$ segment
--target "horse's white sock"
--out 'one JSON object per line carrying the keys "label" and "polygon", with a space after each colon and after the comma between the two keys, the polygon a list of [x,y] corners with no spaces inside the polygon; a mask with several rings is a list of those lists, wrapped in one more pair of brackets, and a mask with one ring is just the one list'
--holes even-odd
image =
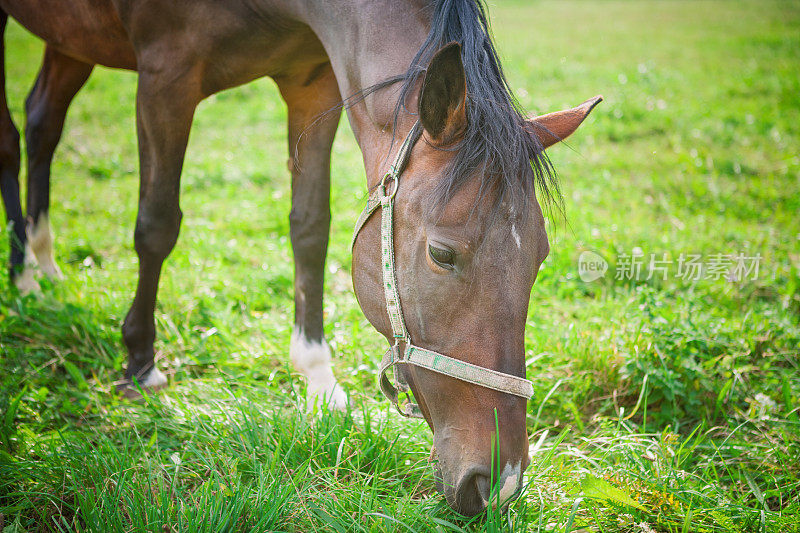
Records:
{"label": "horse's white sock", "polygon": [[290,351],[290,357],[296,369],[306,376],[308,381],[307,394],[309,403],[317,400],[327,403],[331,408],[344,409],[347,404],[347,398],[345,392],[337,382],[332,371],[331,354],[328,344],[324,341],[313,341],[308,339],[301,328],[295,327],[291,338]]}
{"label": "horse's white sock", "polygon": [[28,225],[27,230],[28,248],[26,248],[26,263],[33,262],[34,257],[43,273],[52,279],[63,279],[63,274],[54,259],[52,245],[53,240],[48,216],[46,213],[42,213],[36,222]]}

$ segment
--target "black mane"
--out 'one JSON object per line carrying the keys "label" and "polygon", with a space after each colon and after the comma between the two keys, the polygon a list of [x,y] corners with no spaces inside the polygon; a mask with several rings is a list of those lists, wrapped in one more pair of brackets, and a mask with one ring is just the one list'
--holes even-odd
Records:
{"label": "black mane", "polygon": [[492,41],[484,0],[433,0],[428,7],[433,11],[430,31],[406,73],[394,76],[357,92],[320,116],[315,123],[336,109],[350,107],[362,101],[370,94],[402,82],[402,88],[394,112],[395,132],[401,112],[410,112],[405,103],[416,88],[434,54],[452,41],[460,44],[466,79],[468,124],[463,138],[453,150],[455,154],[434,192],[433,208],[444,207],[457,191],[478,171],[482,177],[479,200],[487,193],[494,193],[496,207],[506,202],[513,214],[525,217],[537,192],[546,209],[554,208],[563,214],[563,200],[555,171],[537,138],[529,134],[525,127],[525,117],[506,79]]}
{"label": "black mane", "polygon": [[492,41],[484,0],[434,0],[430,32],[405,75],[395,114],[395,120],[405,108],[406,102],[436,51],[451,42],[458,42],[461,46],[467,86],[467,107],[468,125],[464,137],[456,148],[454,156],[435,192],[434,205],[443,206],[479,170],[482,176],[481,195],[491,192],[496,194],[497,201],[507,203],[515,213],[524,215],[537,190],[546,207],[562,207],[562,199],[555,172],[538,139],[527,132],[524,126],[525,117],[508,84]]}

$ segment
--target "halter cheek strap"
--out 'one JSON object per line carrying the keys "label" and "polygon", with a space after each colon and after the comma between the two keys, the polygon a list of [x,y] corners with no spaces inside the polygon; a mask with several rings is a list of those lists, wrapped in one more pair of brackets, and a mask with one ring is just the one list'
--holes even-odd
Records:
{"label": "halter cheek strap", "polygon": [[382,392],[397,408],[400,413],[408,417],[421,418],[422,414],[418,405],[409,401],[401,402],[400,395],[411,391],[399,373],[393,372],[395,380],[389,376],[389,370],[400,364],[412,365],[483,387],[528,399],[533,396],[533,386],[529,380],[476,365],[414,345],[405,325],[397,284],[394,251],[393,209],[395,196],[399,187],[399,179],[408,162],[412,148],[421,135],[421,125],[417,122],[406,137],[393,163],[379,185],[369,196],[367,204],[357,220],[351,244],[352,249],[360,231],[375,211],[381,207],[381,263],[385,300],[395,342],[383,356],[380,367],[379,380]]}

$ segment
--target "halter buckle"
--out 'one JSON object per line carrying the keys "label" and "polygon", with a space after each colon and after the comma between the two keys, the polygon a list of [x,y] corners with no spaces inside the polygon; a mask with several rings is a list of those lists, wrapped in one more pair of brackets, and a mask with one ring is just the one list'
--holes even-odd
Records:
{"label": "halter buckle", "polygon": [[398,339],[395,339],[395,343],[391,346],[392,356],[392,361],[399,362],[403,360],[403,354],[400,348]]}
{"label": "halter buckle", "polygon": [[[408,393],[410,389],[406,381],[402,377],[399,372],[401,370],[395,365],[394,372],[394,380],[399,392],[404,393]],[[404,351],[400,347],[400,341],[396,338],[394,343],[390,349],[392,352],[392,359],[395,364],[404,362]]]}

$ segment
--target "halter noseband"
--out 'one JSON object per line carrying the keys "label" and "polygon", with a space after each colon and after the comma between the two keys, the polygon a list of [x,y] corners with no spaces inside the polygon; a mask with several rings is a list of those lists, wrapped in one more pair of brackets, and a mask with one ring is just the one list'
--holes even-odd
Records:
{"label": "halter noseband", "polygon": [[[400,403],[399,394],[411,392],[409,387],[400,374],[395,373],[395,381],[387,374],[395,365],[402,364],[414,365],[441,374],[487,388],[528,399],[534,394],[532,382],[526,379],[479,366],[416,346],[412,342],[404,321],[397,283],[394,254],[393,209],[395,196],[399,188],[399,179],[407,164],[413,147],[419,138],[422,130],[420,123],[416,122],[406,137],[392,164],[376,189],[370,193],[367,202],[356,223],[351,245],[353,247],[360,231],[376,210],[382,207],[381,228],[381,248],[383,283],[387,310],[393,333],[394,343],[383,356],[380,368],[380,386],[383,393],[397,408],[400,413],[408,417],[423,418],[418,405],[410,402]],[[406,348],[401,351],[401,342]]]}

